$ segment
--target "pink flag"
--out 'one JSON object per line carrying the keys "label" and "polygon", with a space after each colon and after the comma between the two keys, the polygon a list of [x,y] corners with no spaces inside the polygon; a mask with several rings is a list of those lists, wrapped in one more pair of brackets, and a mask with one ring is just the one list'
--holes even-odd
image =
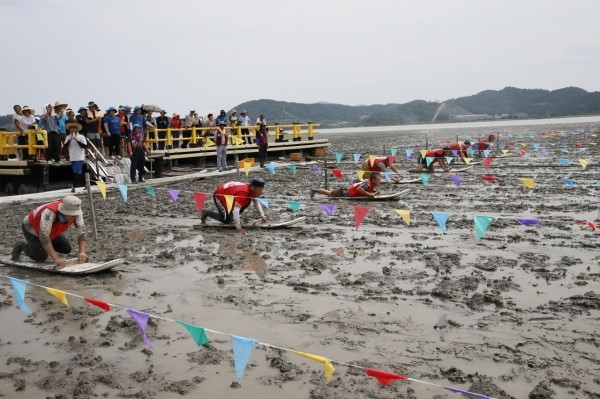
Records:
{"label": "pink flag", "polygon": [[149,318],[149,314],[135,310],[131,309],[126,309],[126,311],[133,319],[137,324],[144,343],[148,348],[153,349],[153,347],[146,335],[146,331],[147,323]]}
{"label": "pink flag", "polygon": [[332,173],[339,179],[342,177],[342,173],[341,169],[332,169]]}
{"label": "pink flag", "polygon": [[596,223],[589,221],[588,222],[587,220],[586,225],[589,227],[594,231],[598,229],[598,227]]}
{"label": "pink flag", "polygon": [[490,166],[493,160],[493,158],[485,158],[483,162],[484,166],[485,169],[489,169]]}
{"label": "pink flag", "polygon": [[393,382],[397,380],[406,380],[407,376],[386,371],[380,370],[375,369],[365,368],[367,375],[376,378],[382,385],[386,386]]}
{"label": "pink flag", "polygon": [[355,226],[357,231],[359,227],[366,214],[370,209],[369,207],[361,206],[353,206],[354,210]]}
{"label": "pink flag", "polygon": [[196,203],[197,211],[201,214],[205,203],[206,197],[206,193],[200,192],[195,192],[193,195]]}
{"label": "pink flag", "polygon": [[524,156],[526,153],[526,151],[522,149],[519,150],[519,155],[522,156]]}

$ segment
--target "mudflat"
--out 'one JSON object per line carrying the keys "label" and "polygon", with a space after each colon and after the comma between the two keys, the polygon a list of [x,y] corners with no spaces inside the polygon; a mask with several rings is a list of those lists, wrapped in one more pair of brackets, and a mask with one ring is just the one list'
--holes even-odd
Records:
{"label": "mudflat", "polygon": [[[2,266],[1,274],[156,315],[354,365],[389,371],[416,379],[502,398],[600,398],[600,234],[585,222],[598,223],[600,136],[591,133],[598,126],[587,124],[579,126],[512,126],[506,130],[459,129],[427,131],[429,148],[443,146],[444,142],[497,135],[501,149],[511,140],[510,157],[495,159],[487,170],[481,164],[460,174],[460,187],[451,178],[453,172],[432,174],[427,185],[413,184],[409,193],[398,201],[359,203],[370,208],[357,231],[352,202],[335,202],[337,210],[329,217],[318,205],[329,203],[326,196],[309,197],[309,189],[324,185],[324,163],[320,172],[299,165],[296,171],[279,166],[274,174],[254,168],[249,177],[263,177],[270,219],[287,220],[306,215],[306,223],[281,230],[250,229],[241,235],[230,229],[202,228],[192,192],[212,193],[217,184],[238,178],[232,173],[157,187],[155,200],[141,186],[129,192],[126,205],[117,190],[109,190],[106,202],[95,194],[99,239],[88,243],[90,258],[99,262],[122,257],[127,263],[115,270],[83,277],[68,277]],[[399,380],[385,387],[359,369],[334,362],[336,371],[327,385],[322,365],[281,349],[258,345],[252,353],[241,384],[237,385],[230,337],[208,331],[209,344],[199,348],[181,324],[150,317],[147,334],[155,349],[145,347],[136,324],[122,308],[107,312],[71,296],[68,308],[44,290],[29,285],[25,299],[33,314],[21,313],[7,278],[0,281],[0,396],[15,398],[47,397],[56,398],[128,397],[145,398],[213,397],[224,398],[450,398],[459,396],[437,386]],[[348,184],[356,177],[353,154],[389,155],[392,148],[398,149],[396,167],[405,172],[417,163],[405,158],[405,149],[424,148],[424,131],[328,134],[332,144],[328,166],[343,169],[341,180],[328,173],[329,188]],[[9,255],[13,238],[20,236],[20,221],[36,204],[13,203],[1,206],[1,254]],[[473,216],[488,216],[492,218],[481,239],[476,240]],[[443,234],[431,212],[448,213],[447,231]],[[395,210],[410,210],[411,225],[407,225]],[[520,224],[519,218],[539,219],[539,227]],[[176,206],[166,189],[180,190]],[[335,153],[343,153],[345,163],[336,166]],[[527,188],[520,179],[534,179],[535,188]],[[258,217],[251,207],[242,214],[249,219]],[[297,213],[292,211],[289,200],[302,203]],[[381,191],[397,192],[398,186],[387,184]],[[579,158],[592,160],[585,170],[579,163]],[[495,183],[482,180],[482,176],[498,177]],[[210,194],[204,206],[215,209]],[[90,211],[84,205],[86,222],[90,225]],[[569,165],[561,166],[558,159],[569,159]],[[559,179],[574,181],[574,187]]]}

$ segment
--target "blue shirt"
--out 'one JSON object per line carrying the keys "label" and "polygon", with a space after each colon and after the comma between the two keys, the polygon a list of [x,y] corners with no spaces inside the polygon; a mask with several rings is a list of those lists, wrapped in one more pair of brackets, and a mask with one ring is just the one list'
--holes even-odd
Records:
{"label": "blue shirt", "polygon": [[120,136],[120,122],[117,116],[106,115],[104,120],[105,122],[108,126],[108,130],[111,135]]}
{"label": "blue shirt", "polygon": [[66,134],[66,129],[65,125],[67,120],[66,112],[63,112],[60,118],[58,117],[57,116],[58,128],[58,132],[62,134]]}
{"label": "blue shirt", "polygon": [[140,125],[141,129],[141,132],[144,133],[145,131],[145,118],[143,115],[139,115],[134,113],[130,115],[130,119],[129,120],[132,127],[135,123],[136,124]]}

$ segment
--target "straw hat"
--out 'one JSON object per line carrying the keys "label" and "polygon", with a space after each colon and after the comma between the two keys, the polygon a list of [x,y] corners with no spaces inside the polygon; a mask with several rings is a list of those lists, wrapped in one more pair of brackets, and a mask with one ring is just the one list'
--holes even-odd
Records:
{"label": "straw hat", "polygon": [[29,111],[30,111],[32,115],[35,114],[35,109],[31,108],[30,107],[25,105],[24,107],[23,105],[22,112]]}
{"label": "straw hat", "polygon": [[82,215],[81,201],[78,197],[72,196],[66,196],[58,206],[58,211],[63,214],[69,216],[77,216]]}
{"label": "straw hat", "polygon": [[62,103],[58,101],[55,101],[54,106],[55,110],[57,108],[63,107],[65,108],[69,105],[66,103]]}
{"label": "straw hat", "polygon": [[82,130],[82,125],[74,119],[69,119],[65,125],[65,127],[68,131],[70,128],[71,127],[76,127],[78,132]]}

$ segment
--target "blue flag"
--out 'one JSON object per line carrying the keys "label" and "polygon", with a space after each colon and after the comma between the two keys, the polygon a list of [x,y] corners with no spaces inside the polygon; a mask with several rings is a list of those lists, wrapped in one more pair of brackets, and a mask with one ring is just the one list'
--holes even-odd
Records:
{"label": "blue flag", "polygon": [[358,164],[359,159],[360,160],[361,155],[360,153],[357,153],[353,154],[355,164]]}
{"label": "blue flag", "polygon": [[432,214],[434,218],[441,230],[445,233],[447,230],[446,226],[446,222],[449,216],[449,214],[444,212],[432,212]]}
{"label": "blue flag", "polygon": [[233,348],[234,360],[236,375],[238,383],[241,383],[242,378],[244,374],[248,361],[252,352],[254,348],[258,343],[256,340],[232,335],[231,338]]}
{"label": "blue flag", "polygon": [[24,313],[28,314],[32,312],[24,302],[24,298],[28,281],[18,279],[10,277],[9,278],[13,287],[14,292],[20,308]]}
{"label": "blue flag", "polygon": [[492,221],[492,217],[486,216],[474,216],[474,225],[475,227],[476,239],[480,240],[489,226],[490,222]]}
{"label": "blue flag", "polygon": [[390,151],[392,156],[396,156],[397,154],[397,149],[395,148],[391,148]]}
{"label": "blue flag", "polygon": [[266,165],[266,169],[272,174],[275,174],[275,165],[272,163],[270,163]]}
{"label": "blue flag", "polygon": [[338,163],[342,160],[343,154],[344,153],[336,153],[336,162]]}
{"label": "blue flag", "polygon": [[263,197],[260,197],[256,199],[267,208],[269,208],[269,202],[267,198]]}
{"label": "blue flag", "polygon": [[118,184],[117,186],[122,196],[124,202],[127,203],[127,196],[128,190],[127,185],[123,184]]}

